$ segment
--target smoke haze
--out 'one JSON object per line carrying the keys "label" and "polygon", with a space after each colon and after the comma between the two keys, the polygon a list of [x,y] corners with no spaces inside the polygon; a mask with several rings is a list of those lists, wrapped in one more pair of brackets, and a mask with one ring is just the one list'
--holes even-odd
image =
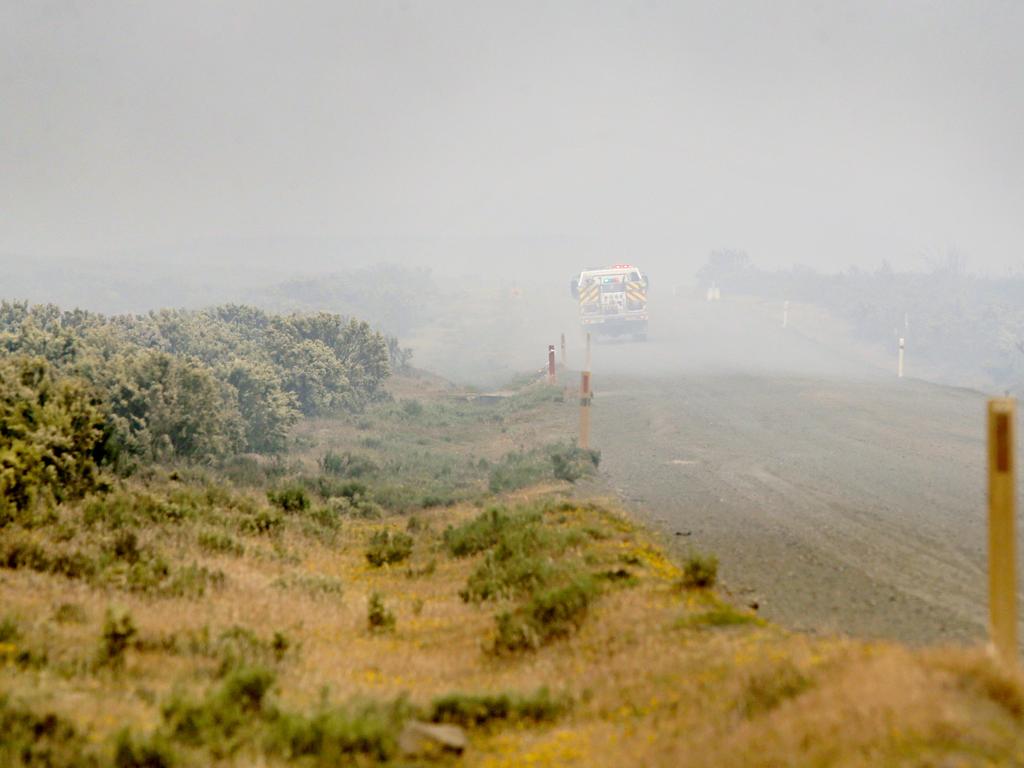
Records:
{"label": "smoke haze", "polygon": [[927,258],[953,249],[966,255],[969,269],[996,275],[1021,269],[1024,111],[1024,5],[994,0],[987,2],[478,3],[358,2],[196,2],[150,3],[8,2],[0,6],[0,260],[11,285],[31,270],[127,265],[156,275],[246,267],[269,276],[307,274],[382,261],[564,283],[582,264],[629,258],[664,280],[689,279],[714,247],[744,248],[764,267],[875,268],[884,258],[900,270],[920,268]]}

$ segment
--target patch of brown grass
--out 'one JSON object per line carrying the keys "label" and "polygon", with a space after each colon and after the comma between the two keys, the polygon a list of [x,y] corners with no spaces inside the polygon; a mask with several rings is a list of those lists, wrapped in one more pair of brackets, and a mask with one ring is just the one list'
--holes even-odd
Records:
{"label": "patch of brown grass", "polygon": [[[0,573],[0,592],[5,614],[17,617],[23,642],[45,652],[48,662],[42,670],[25,670],[8,661],[0,669],[0,689],[66,716],[93,739],[103,740],[125,725],[147,732],[159,722],[159,703],[175,689],[204,691],[216,674],[217,660],[162,641],[245,626],[264,639],[276,630],[287,636],[291,648],[277,667],[280,701],[289,708],[313,708],[326,686],[336,695],[389,699],[405,693],[421,705],[446,692],[530,691],[546,686],[573,699],[571,712],[553,725],[522,724],[475,733],[466,766],[559,765],[604,766],[953,765],[1015,764],[1024,754],[1024,682],[977,649],[911,651],[894,645],[805,637],[759,622],[701,622],[694,619],[728,609],[712,592],[679,590],[680,571],[648,535],[628,522],[599,508],[574,506],[549,515],[546,523],[599,530],[586,544],[594,571],[620,566],[630,571],[630,585],[607,584],[577,633],[535,652],[512,658],[496,658],[484,651],[493,638],[495,606],[466,603],[458,595],[479,558],[452,559],[443,553],[440,531],[478,513],[472,506],[431,511],[428,528],[417,532],[410,560],[394,566],[369,567],[363,552],[368,536],[394,522],[347,520],[336,542],[329,546],[286,529],[277,550],[260,537],[245,538],[245,556],[202,556],[198,560],[224,570],[227,585],[198,600],[107,593],[54,576],[21,571]],[[89,671],[105,611],[112,602],[131,612],[142,642],[128,650],[123,670]],[[367,598],[380,592],[397,619],[394,632],[373,633],[366,626]],[[334,578],[344,587],[339,595],[270,586],[284,576],[293,585],[301,575]],[[54,617],[60,604],[80,605],[84,622],[61,622]]]}

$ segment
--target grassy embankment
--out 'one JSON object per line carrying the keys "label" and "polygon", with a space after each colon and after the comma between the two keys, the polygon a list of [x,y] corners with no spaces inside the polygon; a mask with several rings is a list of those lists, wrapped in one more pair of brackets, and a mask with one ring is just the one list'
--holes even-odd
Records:
{"label": "grassy embankment", "polygon": [[[587,471],[588,460],[564,446],[542,449],[572,424],[576,410],[542,386],[496,406],[462,402],[420,380],[394,381],[395,400],[352,418],[311,420],[300,426],[298,450],[285,462],[238,461],[221,471],[153,470],[104,494],[6,522],[0,530],[0,765],[297,765],[462,763],[466,765],[986,765],[1024,762],[1024,686],[975,650],[907,650],[900,646],[794,635],[731,606],[714,591],[714,560],[693,555],[677,564],[655,538],[606,503],[576,501],[565,478]],[[471,743],[463,757],[402,757],[396,745],[403,723],[414,718],[465,726]]]}

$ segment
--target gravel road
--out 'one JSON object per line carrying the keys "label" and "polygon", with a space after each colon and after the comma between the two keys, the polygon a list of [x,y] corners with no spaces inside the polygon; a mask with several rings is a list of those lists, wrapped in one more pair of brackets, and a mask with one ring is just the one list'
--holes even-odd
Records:
{"label": "gravel road", "polygon": [[985,625],[985,475],[983,434],[984,394],[895,376],[849,348],[841,354],[806,335],[765,322],[762,308],[693,305],[676,311],[647,344],[608,343],[594,346],[593,444],[603,452],[602,473],[622,498],[681,546],[718,554],[724,583],[738,601],[758,604],[760,614],[801,631],[846,633],[925,644],[982,639]]}

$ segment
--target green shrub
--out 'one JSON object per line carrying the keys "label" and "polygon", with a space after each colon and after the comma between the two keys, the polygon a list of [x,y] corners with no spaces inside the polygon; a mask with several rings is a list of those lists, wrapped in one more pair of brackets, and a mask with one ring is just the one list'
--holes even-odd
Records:
{"label": "green shrub", "polygon": [[16,570],[21,569],[52,573],[74,579],[88,579],[93,577],[99,569],[97,562],[87,555],[76,550],[50,552],[34,540],[19,537],[11,539],[4,544],[0,544],[0,567]]}
{"label": "green shrub", "polygon": [[387,530],[382,530],[374,533],[371,537],[366,554],[367,561],[374,567],[380,567],[386,564],[390,565],[404,561],[412,554],[413,540],[411,536],[402,532],[391,532]]}
{"label": "green shrub", "polygon": [[275,675],[265,668],[253,666],[235,669],[228,673],[219,688],[207,693],[203,699],[196,701],[180,695],[173,696],[162,708],[163,731],[167,736],[190,746],[207,748],[215,758],[220,759],[233,754],[247,741],[253,740],[258,733],[263,719],[274,714],[265,707],[265,699],[274,682]]}
{"label": "green shrub", "polygon": [[717,579],[718,559],[712,555],[691,554],[688,558],[683,568],[682,585],[685,589],[702,589],[714,587]]}
{"label": "green shrub", "polygon": [[0,360],[0,526],[17,519],[17,513],[31,509],[38,504],[51,504],[68,499],[79,498],[101,486],[100,464],[106,457],[108,426],[101,401],[82,380],[56,376],[43,358],[5,357]]}
{"label": "green shrub", "polygon": [[125,610],[108,609],[105,618],[95,659],[97,666],[118,669],[123,668],[124,664],[125,653],[138,633],[131,614]]}
{"label": "green shrub", "polygon": [[402,698],[388,704],[372,702],[355,702],[346,707],[323,707],[311,715],[284,711],[269,699],[275,675],[260,666],[244,666],[230,671],[219,686],[197,700],[177,694],[162,707],[163,721],[158,737],[164,744],[168,738],[192,748],[205,750],[216,760],[228,759],[244,747],[253,747],[303,765],[324,766],[378,764],[397,756],[397,739],[403,724],[411,716],[411,708]]}
{"label": "green shrub", "polygon": [[125,530],[117,533],[111,543],[109,548],[110,552],[114,558],[132,564],[138,562],[142,554],[140,550],[136,533],[131,530]]}
{"label": "green shrub", "polygon": [[379,467],[371,458],[350,452],[336,453],[329,450],[321,459],[319,463],[321,471],[327,474],[344,478],[359,478],[375,474],[379,471]]}
{"label": "green shrub", "polygon": [[185,489],[176,489],[165,495],[158,496],[144,491],[121,491],[91,498],[83,510],[83,522],[88,526],[100,525],[115,530],[127,527],[139,527],[150,523],[163,524],[176,524],[195,517],[212,506],[208,500]]}
{"label": "green shrub", "polygon": [[195,598],[202,597],[210,587],[216,589],[222,587],[226,579],[224,573],[219,570],[212,570],[194,563],[177,569],[166,584],[162,584],[158,591],[162,596]]}
{"label": "green shrub", "polygon": [[424,414],[424,407],[420,401],[412,399],[403,399],[400,404],[403,415],[409,418],[418,418]]}
{"label": "green shrub", "polygon": [[425,509],[440,507],[452,507],[457,501],[455,495],[450,493],[428,493],[423,496],[419,502],[421,507]]}
{"label": "green shrub", "polygon": [[385,606],[382,595],[377,592],[373,592],[369,598],[368,603],[368,611],[367,615],[368,627],[371,632],[379,632],[390,631],[394,629],[396,624],[396,619],[393,613]]}
{"label": "green shrub", "polygon": [[197,538],[197,542],[201,550],[211,553],[218,554],[226,554],[240,556],[244,554],[244,546],[232,537],[226,534],[213,531],[203,531],[198,534]]}
{"label": "green shrub", "polygon": [[13,768],[99,768],[101,763],[86,738],[79,734],[73,725],[61,716],[49,712],[41,714],[14,702],[4,693],[0,693],[0,765]]}
{"label": "green shrub", "polygon": [[572,706],[569,697],[553,697],[547,688],[541,688],[534,693],[526,696],[505,693],[495,694],[469,694],[453,693],[434,699],[430,707],[428,718],[433,722],[454,724],[469,728],[482,726],[497,722],[528,722],[539,723],[552,722],[565,713]]}
{"label": "green shrub", "polygon": [[291,645],[286,635],[277,631],[267,640],[260,639],[251,629],[236,625],[222,632],[212,644],[210,651],[219,659],[217,675],[223,677],[236,670],[249,668],[266,667],[281,661]]}
{"label": "green shrub", "polygon": [[239,527],[242,532],[261,535],[270,535],[275,533],[283,526],[284,520],[280,513],[273,512],[268,510],[260,510],[253,515],[243,518]]}
{"label": "green shrub", "polygon": [[147,738],[135,736],[134,737],[127,728],[122,730],[116,735],[113,764],[114,768],[173,768],[178,762],[177,756],[171,745],[158,734]]}
{"label": "green shrub", "polygon": [[529,650],[535,650],[552,641],[569,635],[580,627],[596,591],[595,585],[588,577],[580,576],[565,585],[537,591],[525,605],[511,611],[501,613],[496,618],[498,631],[494,649],[497,653],[511,653]]}
{"label": "green shrub", "polygon": [[273,491],[269,491],[267,495],[270,502],[284,512],[300,512],[308,510],[311,502],[305,489],[297,485],[293,485]]}
{"label": "green shrub", "polygon": [[504,508],[492,506],[473,519],[457,527],[450,527],[445,530],[443,537],[446,548],[451,556],[464,557],[473,555],[495,546],[505,530],[514,527],[529,526],[540,522],[542,518],[541,513],[535,510],[525,510],[510,514]]}
{"label": "green shrub", "polygon": [[500,493],[514,490],[536,484],[546,479],[550,478],[551,462],[545,454],[545,450],[538,449],[529,451],[513,452],[507,454],[498,462],[491,467],[489,481],[489,488],[492,493]]}
{"label": "green shrub", "polygon": [[391,704],[368,702],[356,703],[346,707],[325,708],[311,716],[283,713],[276,717],[270,727],[267,742],[270,751],[280,753],[287,761],[302,760],[304,764],[332,768],[339,765],[365,765],[389,762],[397,753],[397,739],[403,724],[410,714],[408,705],[401,699]]}
{"label": "green shrub", "polygon": [[555,478],[574,483],[583,477],[594,473],[600,462],[600,451],[585,449],[573,445],[565,448],[557,447],[551,450],[550,457],[552,462],[553,474]]}
{"label": "green shrub", "polygon": [[539,527],[522,529],[520,535],[513,535],[502,539],[483,559],[470,575],[466,586],[459,594],[466,602],[479,602],[527,594],[552,583],[566,573],[572,570],[572,566],[554,561],[551,556],[553,547],[546,539],[554,538],[549,532],[541,531]]}

